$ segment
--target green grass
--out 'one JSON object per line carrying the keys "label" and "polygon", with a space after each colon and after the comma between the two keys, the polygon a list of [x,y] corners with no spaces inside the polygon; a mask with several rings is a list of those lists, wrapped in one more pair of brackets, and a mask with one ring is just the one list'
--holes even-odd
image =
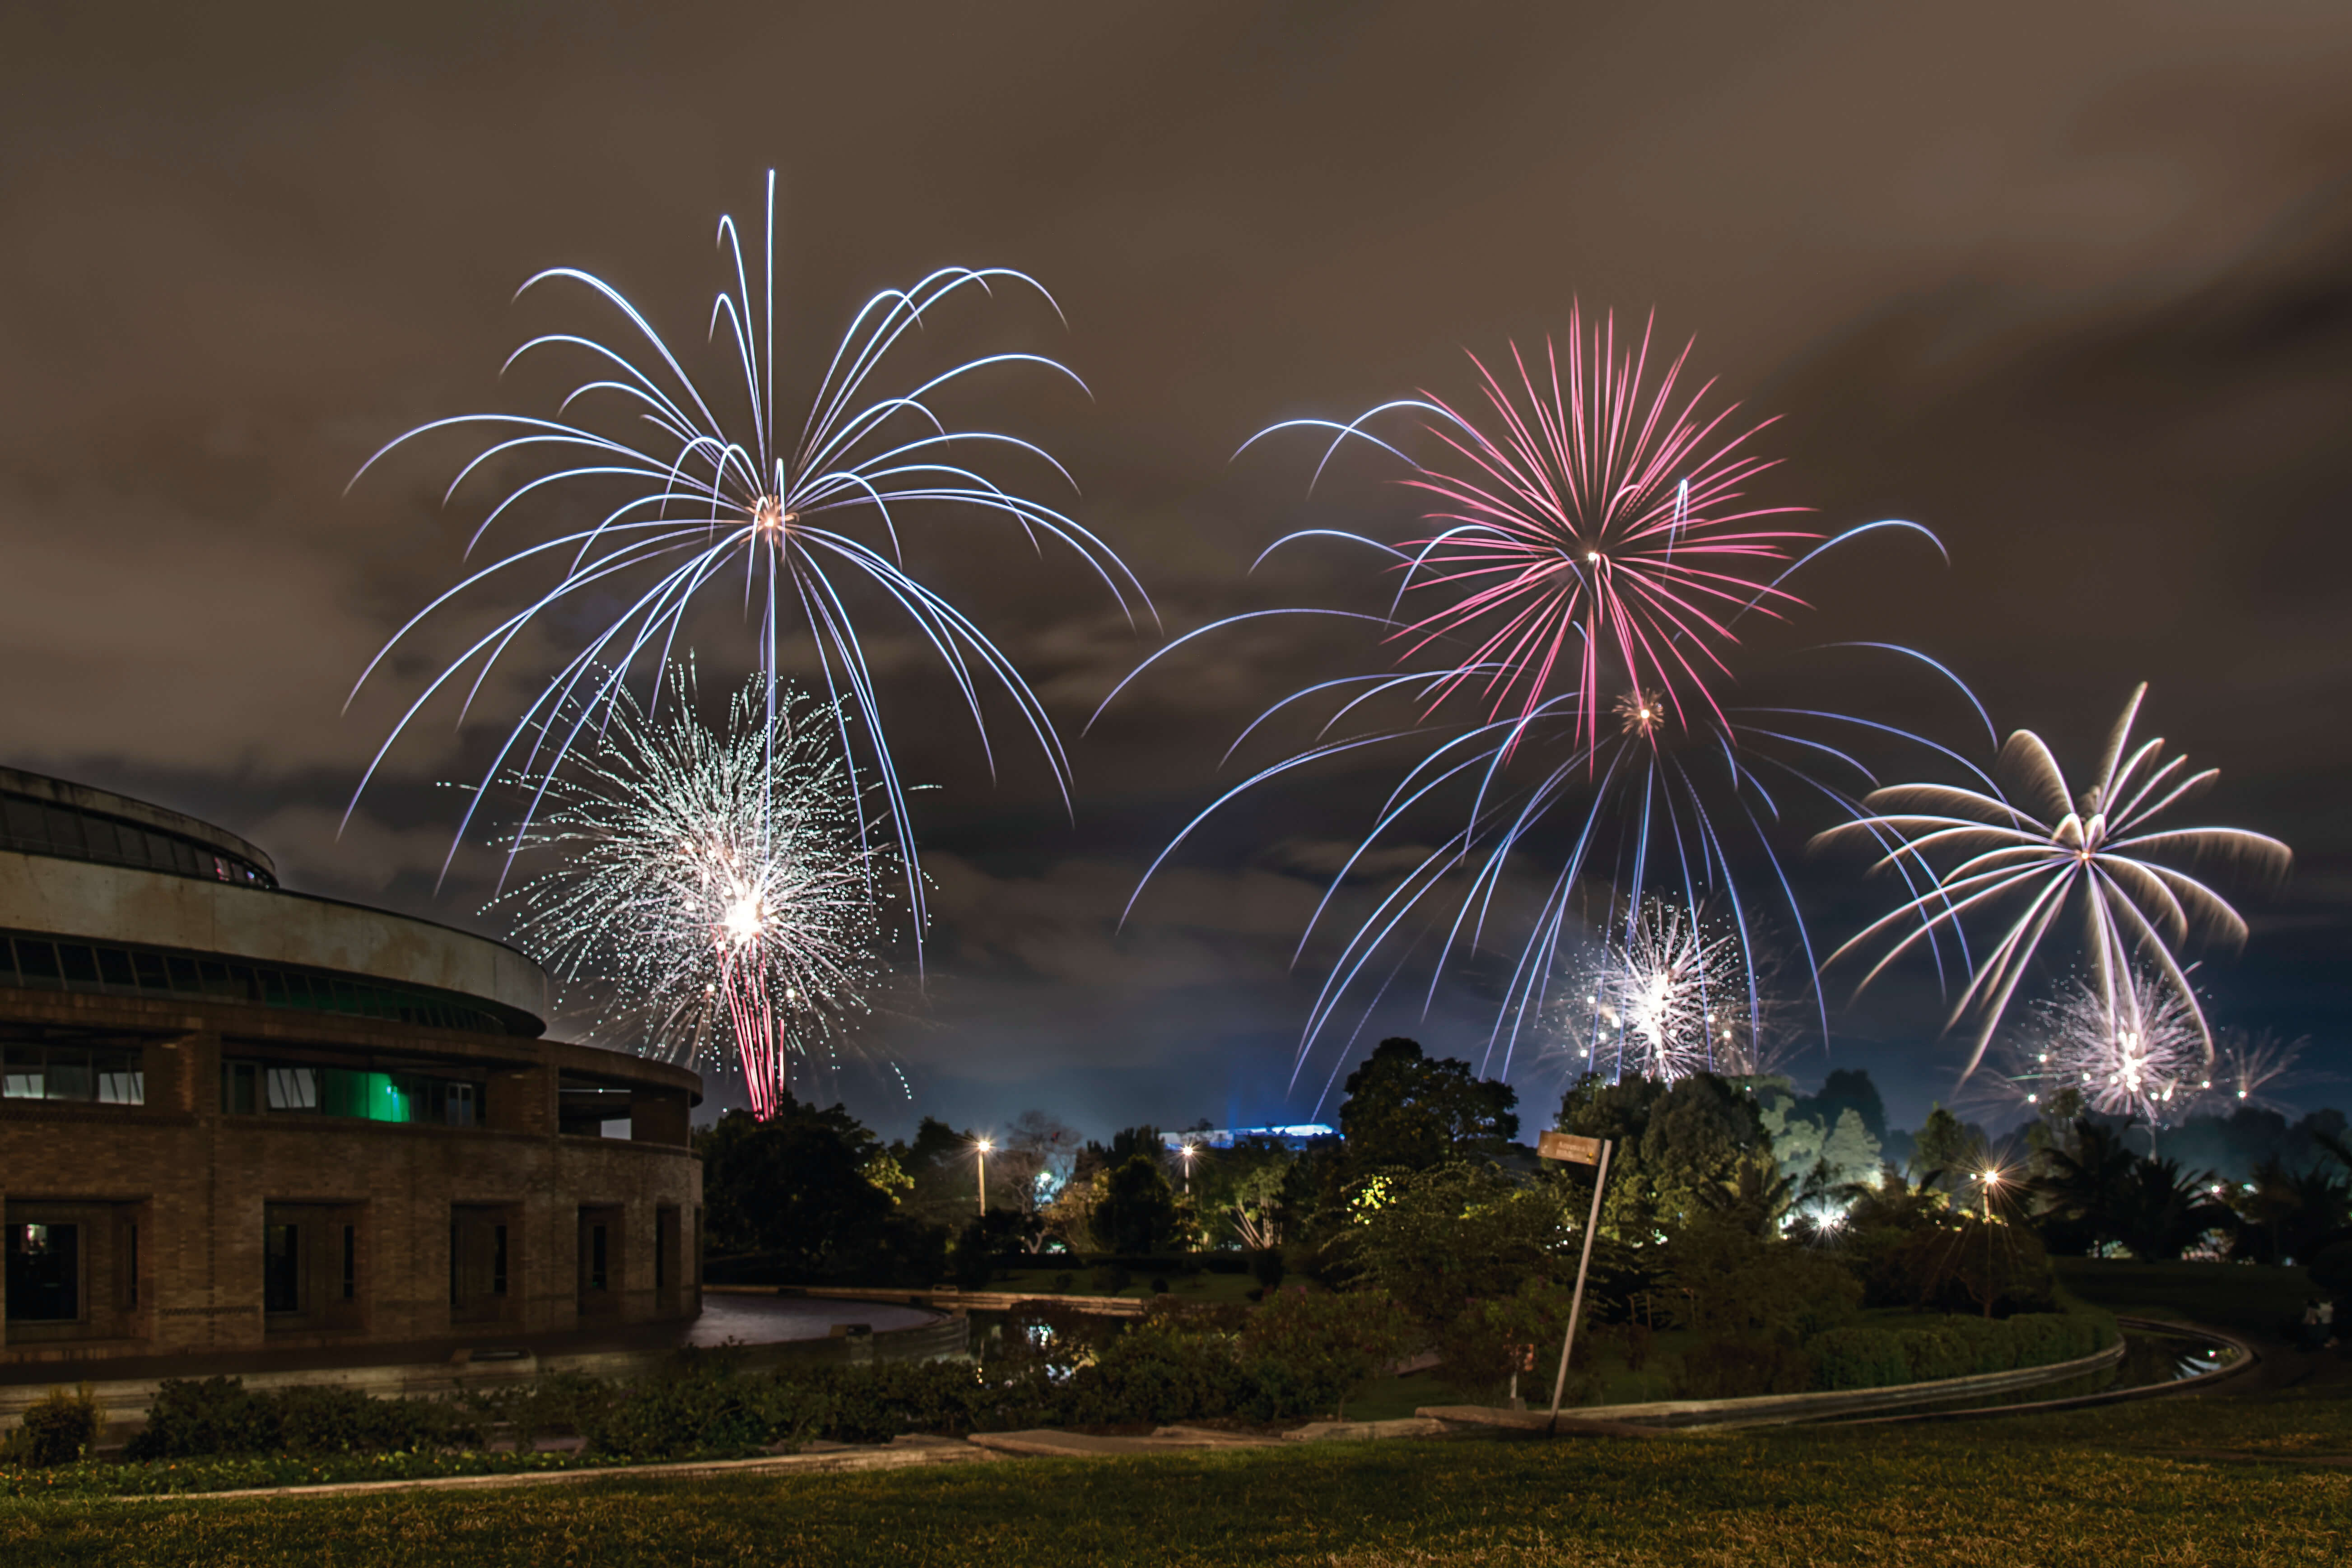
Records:
{"label": "green grass", "polygon": [[0,1559],[17,1568],[56,1563],[722,1563],[939,1565],[1152,1564],[1486,1565],[1552,1564],[2168,1564],[2172,1568],[2337,1563],[2352,1520],[2352,1474],[2310,1463],[2317,1456],[2352,1456],[2352,1405],[2339,1400],[2269,1398],[2160,1403],[2042,1417],[1929,1426],[1802,1430],[1636,1441],[1376,1443],[1099,1461],[1012,1461],[941,1469],[660,1484],[621,1480],[549,1488],[273,1501],[0,1503]]}
{"label": "green grass", "polygon": [[[1639,1440],[1382,1442],[1092,1461],[1007,1461],[935,1469],[667,1482],[616,1479],[526,1488],[263,1500],[37,1499],[0,1500],[0,1561],[14,1568],[88,1563],[580,1565],[744,1563],[892,1568],[1045,1568],[1071,1563],[1444,1568],[1767,1564],[2067,1568],[2159,1563],[2169,1568],[2253,1568],[2341,1563],[2352,1519],[2352,1394],[2343,1379],[2264,1394],[2248,1378],[2208,1395],[2039,1415],[1926,1425],[1777,1429]],[[2293,1271],[2097,1263],[2066,1268],[2069,1287],[2099,1304],[2265,1331],[2303,1289]],[[1433,1403],[1424,1377],[1387,1380],[1411,1403]],[[1350,1404],[1351,1417],[1379,1415],[1368,1397]]]}

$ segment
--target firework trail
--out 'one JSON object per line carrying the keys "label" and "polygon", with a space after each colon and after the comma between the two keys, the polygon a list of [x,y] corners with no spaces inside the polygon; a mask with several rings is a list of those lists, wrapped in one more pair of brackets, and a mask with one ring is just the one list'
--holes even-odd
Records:
{"label": "firework trail", "polygon": [[2193,1000],[2162,973],[2137,966],[2113,989],[2096,981],[2075,984],[2059,1000],[2038,1006],[2030,1048],[2019,1054],[2011,1079],[2031,1104],[2042,1107],[2070,1089],[2085,1108],[2104,1114],[2131,1117],[2154,1126],[2188,1116],[2192,1104],[2211,1089],[2212,1053]]}
{"label": "firework trail", "polygon": [[775,176],[770,173],[759,268],[747,268],[743,237],[731,216],[717,226],[732,283],[715,299],[708,335],[726,346],[740,398],[707,397],[650,321],[607,282],[573,268],[549,268],[522,285],[578,287],[619,317],[617,340],[559,331],[529,339],[506,363],[558,353],[584,360],[588,372],[549,418],[488,413],[436,420],[387,443],[359,473],[401,445],[444,429],[486,430],[489,442],[457,471],[449,497],[475,473],[517,458],[553,459],[492,505],[467,552],[513,507],[545,489],[614,501],[594,523],[540,540],[471,573],[412,618],[371,662],[352,694],[423,622],[472,590],[556,574],[429,683],[393,728],[359,788],[436,692],[462,682],[467,708],[528,626],[548,631],[584,612],[598,625],[516,722],[488,771],[553,772],[568,749],[609,710],[641,658],[668,658],[696,604],[736,602],[750,618],[771,714],[787,640],[803,630],[813,640],[841,746],[850,746],[855,717],[895,836],[919,932],[924,891],[857,604],[868,598],[901,615],[952,676],[994,773],[995,752],[982,710],[986,687],[1002,687],[1046,757],[1067,805],[1069,763],[1052,721],[1013,660],[951,602],[904,566],[899,528],[913,512],[940,505],[1010,521],[1034,552],[1050,537],[1083,558],[1129,615],[1150,601],[1113,550],[1066,514],[1009,490],[950,453],[1018,454],[1069,477],[1042,448],[1009,434],[952,429],[932,405],[936,395],[985,369],[1027,365],[1078,380],[1056,361],[1020,352],[986,355],[886,393],[879,382],[893,348],[953,297],[1011,284],[1052,300],[1034,280],[1014,270],[948,268],[869,300],[845,332],[795,437],[782,422],[775,387]]}
{"label": "firework trail", "polygon": [[540,803],[518,847],[560,855],[565,863],[504,892],[492,907],[509,910],[516,934],[566,985],[582,985],[603,1005],[598,1033],[624,1033],[655,1053],[680,1060],[704,1054],[715,1025],[731,1040],[755,1116],[768,1118],[789,1080],[789,1056],[852,1028],[884,971],[881,887],[894,851],[856,807],[855,777],[834,743],[839,713],[755,675],[730,702],[723,730],[704,725],[690,668],[672,667],[667,716],[652,718],[623,687],[605,703],[600,729],[573,747],[553,774],[509,773],[500,784]]}
{"label": "firework trail", "polygon": [[[1541,1020],[1592,904],[1623,912],[1626,943],[1647,896],[1725,908],[1747,970],[1734,994],[1755,1025],[1754,923],[1768,905],[1804,922],[1769,837],[1787,794],[1825,796],[1845,816],[1876,780],[1854,752],[1860,742],[1929,742],[1874,721],[1822,709],[1733,707],[1717,689],[1740,647],[1737,624],[1750,612],[1785,618],[1804,605],[1785,584],[1820,554],[1881,530],[1933,535],[1893,519],[1828,536],[1778,524],[1787,510],[1748,506],[1740,488],[1772,464],[1744,450],[1754,428],[1726,432],[1730,412],[1700,413],[1709,384],[1680,395],[1686,348],[1649,387],[1650,332],[1621,347],[1612,319],[1590,325],[1574,314],[1566,355],[1548,346],[1539,377],[1514,348],[1516,389],[1473,355],[1493,434],[1433,395],[1383,405],[1349,423],[1287,422],[1331,433],[1321,464],[1357,439],[1411,464],[1402,483],[1435,500],[1422,533],[1400,546],[1340,530],[1304,529],[1269,546],[1330,539],[1370,550],[1397,577],[1385,616],[1310,607],[1253,611],[1194,630],[1154,653],[1108,698],[1192,640],[1270,616],[1323,616],[1377,633],[1381,668],[1310,683],[1273,701],[1239,733],[1234,750],[1278,718],[1313,722],[1312,742],[1255,771],[1184,826],[1146,873],[1145,882],[1208,817],[1240,796],[1297,771],[1384,745],[1407,754],[1396,783],[1303,931],[1295,963],[1332,914],[1339,890],[1383,842],[1418,845],[1412,865],[1344,937],[1303,1032],[1293,1079],[1367,989],[1364,1019],[1416,951],[1433,957],[1425,1009],[1450,964],[1481,948],[1513,867],[1546,868],[1496,1014],[1482,1070],[1507,1069],[1521,1034]],[[1419,463],[1370,426],[1417,415],[1431,461]],[[1761,898],[1750,898],[1732,873],[1735,856],[1770,867]],[[1967,694],[1948,670],[1907,648],[1853,644],[1916,660]],[[1433,812],[1438,831],[1414,831]]]}
{"label": "firework trail", "polygon": [[1863,834],[1886,850],[1877,866],[1903,871],[1910,898],[1841,947],[1831,961],[1906,924],[1916,923],[1862,978],[1864,986],[1915,945],[2007,904],[2019,910],[1974,968],[1952,1011],[1951,1026],[1975,1011],[1982,1020],[1964,1078],[1974,1071],[2042,942],[2070,905],[2082,910],[2096,989],[2114,1020],[2124,1017],[2137,965],[2144,960],[2178,998],[2208,1056],[2211,1036],[2176,951],[2195,931],[2211,931],[2233,945],[2244,942],[2246,922],[2221,894],[2167,859],[2234,858],[2276,877],[2285,872],[2293,855],[2283,842],[2248,830],[2219,826],[2158,827],[2158,817],[2211,784],[2219,770],[2189,773],[2184,755],[2163,760],[2160,736],[2132,747],[2132,730],[2147,689],[2144,682],[2129,699],[2085,790],[2075,795],[2046,742],[2030,731],[2016,731],[2002,748],[1995,771],[2011,787],[1985,779],[1985,790],[1921,783],[1872,792],[1855,820],[1819,836],[1818,844]]}

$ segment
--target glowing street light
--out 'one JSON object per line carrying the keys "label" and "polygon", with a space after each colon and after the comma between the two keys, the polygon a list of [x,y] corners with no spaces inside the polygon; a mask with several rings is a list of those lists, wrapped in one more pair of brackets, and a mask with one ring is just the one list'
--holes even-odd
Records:
{"label": "glowing street light", "polygon": [[986,1213],[985,1190],[985,1162],[987,1154],[993,1150],[992,1139],[983,1136],[974,1140],[978,1173],[978,1211],[983,1218]]}

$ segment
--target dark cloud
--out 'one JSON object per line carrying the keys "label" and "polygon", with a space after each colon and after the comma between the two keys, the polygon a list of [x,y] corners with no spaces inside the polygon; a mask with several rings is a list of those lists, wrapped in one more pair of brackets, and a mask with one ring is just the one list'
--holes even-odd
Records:
{"label": "dark cloud", "polygon": [[[344,712],[352,682],[387,637],[455,575],[480,498],[439,504],[456,447],[404,455],[344,497],[360,462],[410,424],[465,409],[544,407],[542,381],[493,374],[528,331],[580,317],[511,290],[559,261],[607,273],[688,342],[719,275],[710,226],[782,170],[787,378],[812,379],[852,302],[946,261],[1020,265],[1053,287],[1071,325],[1013,301],[942,328],[926,354],[986,342],[1066,356],[1092,395],[1012,377],[976,391],[964,412],[1040,438],[1078,479],[1075,512],[1137,566],[1171,635],[1244,607],[1377,602],[1380,582],[1319,548],[1250,563],[1289,526],[1381,527],[1406,505],[1370,463],[1346,464],[1309,498],[1310,441],[1242,442],[1277,418],[1349,414],[1417,386],[1464,391],[1462,351],[1564,330],[1570,301],[1646,316],[1774,427],[1773,499],[1813,505],[1829,524],[1901,515],[1933,526],[1952,557],[1874,545],[1813,577],[1822,618],[1790,639],[1899,637],[1950,661],[1994,712],[2085,761],[2133,683],[2151,680],[2151,725],[2224,773],[2209,809],[2290,839],[2301,863],[2284,890],[2248,896],[2253,942],[2208,965],[2219,1013],[2346,1042],[2346,910],[2347,503],[2352,503],[2352,25],[2340,5],[1485,6],[1239,4],[821,6],[31,7],[0,18],[0,634],[7,760],[157,796],[256,837],[307,887],[474,923],[496,863],[469,850],[436,891],[458,797],[432,784],[478,772],[492,731],[431,709],[338,838],[348,795],[406,700],[509,599],[433,626]],[[1234,773],[1217,761],[1255,707],[1347,647],[1329,626],[1270,621],[1171,657],[1075,742],[1075,822],[1034,753],[1009,748],[992,783],[954,695],[900,626],[874,637],[908,774],[943,786],[920,804],[943,919],[932,971],[873,1041],[905,1063],[918,1106],[969,1120],[1046,1102],[1097,1122],[1277,1112],[1317,979],[1287,962],[1317,884],[1377,799],[1375,770],[1335,770],[1213,823],[1120,929],[1117,918],[1151,855]],[[1018,658],[1070,734],[1151,647],[1076,562],[932,536],[912,547]],[[1833,1020],[1836,1047],[1924,1097],[1949,1081],[1917,975]],[[1872,908],[1845,865],[1802,859],[1798,873],[1826,935]],[[552,628],[491,679],[480,715],[510,714],[562,643]],[[1428,1036],[1456,1050],[1483,1040],[1478,976],[1441,993]],[[733,618],[714,611],[695,626],[714,669],[740,656]],[[1915,715],[1959,745],[1974,721],[1956,705]],[[888,1073],[844,1079],[893,1117]],[[1855,672],[1857,700],[1915,701]]]}

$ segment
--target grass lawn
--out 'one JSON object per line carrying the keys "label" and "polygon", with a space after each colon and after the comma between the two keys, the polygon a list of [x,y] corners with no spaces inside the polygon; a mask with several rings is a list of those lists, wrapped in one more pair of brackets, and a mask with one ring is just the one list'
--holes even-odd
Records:
{"label": "grass lawn", "polygon": [[617,1481],[539,1489],[262,1501],[0,1503],[0,1560],[16,1568],[52,1563],[519,1564],[718,1563],[950,1565],[1147,1564],[1489,1565],[1547,1564],[2168,1564],[2171,1568],[2339,1563],[2352,1522],[2352,1472],[2313,1461],[2352,1455],[2352,1401],[2269,1394],[2163,1402],[2047,1416],[1923,1426],[1800,1429],[1635,1441],[1461,1441],[1316,1445],[1245,1453],[1088,1461],[1007,1461],[945,1469],[657,1484]]}

